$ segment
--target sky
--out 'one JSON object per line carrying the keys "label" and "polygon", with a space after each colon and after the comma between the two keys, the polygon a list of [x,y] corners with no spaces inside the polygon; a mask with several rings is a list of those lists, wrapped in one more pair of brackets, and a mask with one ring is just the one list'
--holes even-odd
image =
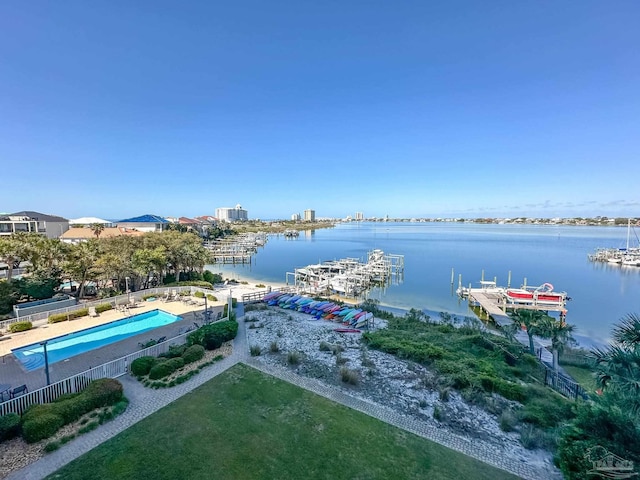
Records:
{"label": "sky", "polygon": [[31,210],[72,218],[86,216],[119,219],[150,213],[165,216],[215,215],[215,208],[242,205],[253,219],[285,218],[312,208],[318,217],[345,217],[359,211],[367,217],[499,217],[640,216],[640,4],[637,0],[425,1],[332,0],[260,1],[37,1],[8,0],[0,3],[0,212]]}

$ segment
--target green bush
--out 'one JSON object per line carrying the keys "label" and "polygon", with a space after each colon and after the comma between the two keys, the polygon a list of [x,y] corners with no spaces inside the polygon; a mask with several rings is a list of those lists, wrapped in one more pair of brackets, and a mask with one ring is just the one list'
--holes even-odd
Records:
{"label": "green bush", "polygon": [[88,308],[83,308],[78,310],[70,312],[69,313],[69,320],[73,319],[83,317],[88,315]]}
{"label": "green bush", "polygon": [[54,314],[49,316],[48,318],[48,322],[49,324],[53,324],[68,320],[68,314],[64,313],[60,313],[58,314]]}
{"label": "green bush", "polygon": [[157,363],[157,359],[152,356],[144,356],[134,360],[130,366],[131,373],[136,376],[143,376],[148,374],[153,366]]}
{"label": "green bush", "polygon": [[123,387],[121,383],[115,379],[105,378],[92,381],[86,389],[82,392],[82,396],[88,396],[90,400],[91,409],[112,405],[120,401],[123,397]]}
{"label": "green bush", "polygon": [[28,321],[22,321],[20,322],[16,322],[9,325],[9,331],[12,333],[16,333],[26,331],[32,329],[33,327],[32,323]]}
{"label": "green bush", "polygon": [[22,427],[22,433],[23,437],[27,443],[33,443],[43,439],[48,438],[56,433],[64,424],[64,419],[59,415],[52,413],[46,412],[39,415],[33,415],[23,422]]}
{"label": "green bush", "polygon": [[192,363],[201,359],[204,357],[205,350],[203,346],[199,345],[192,345],[186,349],[182,355],[182,357],[184,360],[185,364]]}
{"label": "green bush", "polygon": [[200,291],[196,291],[193,295],[194,297],[199,298],[201,299],[205,297],[205,296],[204,292]]}
{"label": "green bush", "polygon": [[287,363],[291,365],[295,365],[299,364],[301,360],[301,356],[300,352],[294,351],[289,351],[287,355]]}
{"label": "green bush", "polygon": [[224,342],[234,339],[237,336],[238,324],[235,320],[229,320],[206,325],[188,335],[187,340],[187,344],[190,346],[196,344],[204,346],[208,350],[218,349]]}
{"label": "green bush", "polygon": [[153,380],[157,380],[168,376],[174,372],[175,370],[169,362],[169,360],[164,362],[158,363],[151,368],[149,372],[149,379]]}
{"label": "green bush", "polygon": [[359,376],[357,371],[353,370],[346,367],[341,367],[340,372],[342,382],[351,384],[356,386],[359,382]]}
{"label": "green bush", "polygon": [[260,356],[261,352],[261,347],[258,345],[252,345],[250,348],[250,352],[251,356]]}
{"label": "green bush", "polygon": [[211,294],[207,294],[206,297],[208,301],[215,302],[217,301],[217,297]]}
{"label": "green bush", "polygon": [[14,413],[10,413],[0,417],[0,442],[16,437],[20,432],[20,425],[21,421],[20,416]]}
{"label": "green bush", "polygon": [[95,308],[96,313],[102,313],[106,311],[110,310],[114,307],[109,303],[101,303],[103,304],[98,304]]}
{"label": "green bush", "polygon": [[169,367],[173,369],[173,371],[175,371],[185,366],[185,360],[181,357],[176,357],[168,360],[165,363],[169,365]]}
{"label": "green bush", "polygon": [[170,346],[167,352],[160,355],[160,357],[168,358],[172,358],[181,357],[187,349],[187,344],[182,344],[184,345],[173,346],[175,345]]}

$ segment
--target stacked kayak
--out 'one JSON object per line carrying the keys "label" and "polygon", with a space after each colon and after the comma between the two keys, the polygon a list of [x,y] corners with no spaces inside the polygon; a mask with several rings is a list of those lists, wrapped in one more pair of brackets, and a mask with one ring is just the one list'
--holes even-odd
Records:
{"label": "stacked kayak", "polygon": [[263,297],[263,302],[270,306],[277,306],[284,309],[294,310],[311,315],[316,319],[323,319],[332,321],[356,328],[365,326],[373,318],[373,314],[358,308],[341,305],[327,300],[317,300],[307,297],[290,293],[276,292],[272,292]]}

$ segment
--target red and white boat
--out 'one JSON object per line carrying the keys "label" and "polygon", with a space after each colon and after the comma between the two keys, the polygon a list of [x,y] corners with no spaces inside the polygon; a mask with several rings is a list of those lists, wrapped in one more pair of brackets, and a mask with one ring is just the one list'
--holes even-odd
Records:
{"label": "red and white boat", "polygon": [[567,295],[566,292],[553,292],[553,285],[549,283],[545,283],[537,287],[526,287],[519,289],[514,289],[510,288],[506,289],[505,294],[507,301],[514,303],[540,305],[548,305],[561,306],[565,304],[567,299]]}

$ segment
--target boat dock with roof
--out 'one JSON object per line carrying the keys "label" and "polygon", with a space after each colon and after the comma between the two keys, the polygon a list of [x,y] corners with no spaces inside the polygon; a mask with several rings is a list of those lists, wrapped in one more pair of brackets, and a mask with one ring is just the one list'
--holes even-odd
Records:
{"label": "boat dock with roof", "polygon": [[336,294],[348,297],[356,297],[363,294],[372,287],[401,283],[404,273],[404,255],[386,254],[381,250],[376,249],[368,252],[366,262],[353,258],[348,258],[309,265],[286,273],[287,284],[295,286],[298,291],[313,294]]}

